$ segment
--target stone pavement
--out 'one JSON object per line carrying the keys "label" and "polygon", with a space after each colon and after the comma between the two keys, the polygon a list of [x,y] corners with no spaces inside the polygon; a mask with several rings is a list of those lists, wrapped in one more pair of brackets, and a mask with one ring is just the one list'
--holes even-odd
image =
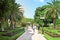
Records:
{"label": "stone pavement", "polygon": [[46,40],[42,34],[38,34],[38,30],[35,29],[35,32],[33,31],[31,27],[29,27],[27,31],[22,35],[15,40]]}

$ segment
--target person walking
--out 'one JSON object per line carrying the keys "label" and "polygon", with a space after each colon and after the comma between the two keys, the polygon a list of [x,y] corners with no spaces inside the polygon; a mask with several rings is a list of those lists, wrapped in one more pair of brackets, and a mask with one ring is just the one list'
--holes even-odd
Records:
{"label": "person walking", "polygon": [[33,24],[31,24],[31,28],[33,29]]}
{"label": "person walking", "polygon": [[41,25],[37,24],[38,34],[40,31],[40,26]]}
{"label": "person walking", "polygon": [[33,29],[34,33],[36,29],[36,25],[34,24],[33,24]]}

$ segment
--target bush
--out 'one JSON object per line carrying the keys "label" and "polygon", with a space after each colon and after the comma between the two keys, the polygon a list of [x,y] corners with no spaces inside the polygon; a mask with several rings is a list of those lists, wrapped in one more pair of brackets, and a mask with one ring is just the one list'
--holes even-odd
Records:
{"label": "bush", "polygon": [[44,30],[50,33],[55,34],[60,34],[58,31],[59,30],[54,29],[46,28]]}
{"label": "bush", "polygon": [[[14,30],[8,30],[8,32],[0,32],[0,40],[14,40],[18,37],[24,33],[24,27],[19,27],[21,28],[17,28]],[[13,33],[15,34],[11,36],[3,36],[1,35],[6,33]],[[9,34],[7,34],[7,35],[8,35]]]}

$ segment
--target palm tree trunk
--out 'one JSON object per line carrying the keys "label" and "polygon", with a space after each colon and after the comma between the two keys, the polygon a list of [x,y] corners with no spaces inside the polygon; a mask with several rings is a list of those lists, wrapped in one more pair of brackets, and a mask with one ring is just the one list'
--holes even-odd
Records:
{"label": "palm tree trunk", "polygon": [[5,31],[3,26],[1,27],[2,31]]}
{"label": "palm tree trunk", "polygon": [[1,28],[1,22],[0,24],[0,30]]}
{"label": "palm tree trunk", "polygon": [[1,22],[1,30],[4,31],[5,31],[4,26],[4,19],[2,17]]}
{"label": "palm tree trunk", "polygon": [[0,20],[0,29],[1,27],[1,18]]}
{"label": "palm tree trunk", "polygon": [[53,21],[54,27],[53,25],[54,30],[56,27],[56,18],[54,18]]}
{"label": "palm tree trunk", "polygon": [[12,29],[15,29],[14,22],[13,20],[12,23]]}
{"label": "palm tree trunk", "polygon": [[10,22],[11,20],[10,27],[12,29],[16,29],[14,27],[13,16],[14,15],[10,15]]}
{"label": "palm tree trunk", "polygon": [[9,21],[11,21],[10,25],[10,29],[14,29],[12,27],[13,25],[12,20]]}
{"label": "palm tree trunk", "polygon": [[0,23],[0,25],[1,31],[5,31],[3,25],[2,27],[2,23]]}

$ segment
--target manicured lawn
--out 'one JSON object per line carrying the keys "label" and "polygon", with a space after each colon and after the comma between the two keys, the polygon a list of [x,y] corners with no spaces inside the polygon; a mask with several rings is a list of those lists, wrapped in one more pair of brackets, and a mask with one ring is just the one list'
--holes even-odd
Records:
{"label": "manicured lawn", "polygon": [[[44,33],[44,37],[48,40],[60,40],[60,37],[56,38],[56,37],[49,36],[48,34]],[[47,30],[45,31],[50,32],[54,34],[60,34],[59,32],[56,31],[58,30],[52,29],[43,28],[46,29],[43,31]],[[40,32],[42,35],[42,29],[41,27]]]}
{"label": "manicured lawn", "polygon": [[57,32],[59,31],[55,29],[51,29],[46,27],[43,29],[47,32],[54,34],[60,34],[60,32]]}
{"label": "manicured lawn", "polygon": [[49,40],[60,40],[60,38],[56,38],[52,37],[47,34],[44,34],[46,39]]}
{"label": "manicured lawn", "polygon": [[[16,28],[15,30],[8,30],[8,33],[12,32],[17,33],[13,36],[2,36],[3,33],[6,33],[4,32],[0,32],[0,40],[14,40],[24,33],[24,31],[25,33],[24,28]],[[17,30],[21,30],[21,31],[20,32]],[[15,32],[18,31],[18,33]],[[22,30],[20,29],[24,29]]]}

